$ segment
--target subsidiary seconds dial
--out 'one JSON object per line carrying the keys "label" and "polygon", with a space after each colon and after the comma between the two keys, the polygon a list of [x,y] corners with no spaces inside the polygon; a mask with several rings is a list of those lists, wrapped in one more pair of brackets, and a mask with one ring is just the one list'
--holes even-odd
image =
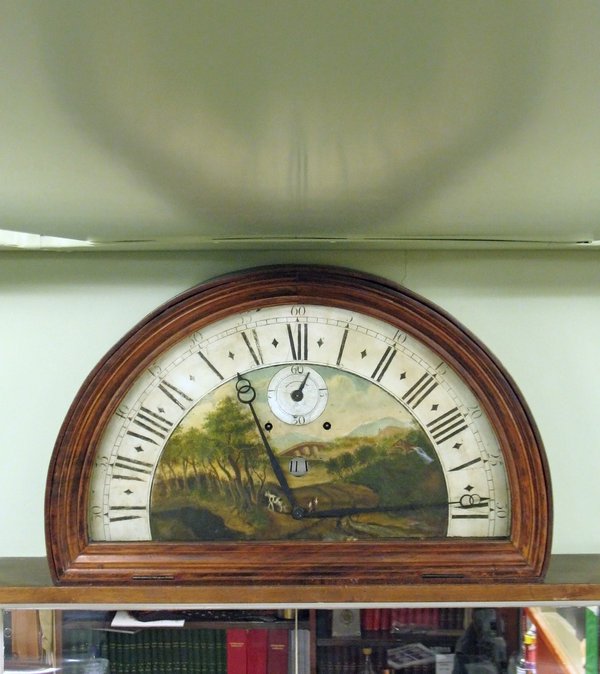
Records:
{"label": "subsidiary seconds dial", "polygon": [[326,407],[328,398],[328,389],[325,380],[315,369],[300,363],[283,368],[274,375],[269,384],[267,395],[270,408],[277,418],[288,424],[303,425],[311,422],[318,418]]}

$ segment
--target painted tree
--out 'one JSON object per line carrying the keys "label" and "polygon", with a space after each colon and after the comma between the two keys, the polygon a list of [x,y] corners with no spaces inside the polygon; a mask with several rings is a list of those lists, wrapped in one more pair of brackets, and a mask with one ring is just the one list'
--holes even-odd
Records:
{"label": "painted tree", "polygon": [[255,425],[248,411],[230,396],[219,401],[214,409],[206,415],[203,427],[205,447],[210,448],[210,457],[227,477],[232,487],[232,493],[238,506],[244,511],[257,502],[258,494],[256,476],[263,473],[264,459]]}

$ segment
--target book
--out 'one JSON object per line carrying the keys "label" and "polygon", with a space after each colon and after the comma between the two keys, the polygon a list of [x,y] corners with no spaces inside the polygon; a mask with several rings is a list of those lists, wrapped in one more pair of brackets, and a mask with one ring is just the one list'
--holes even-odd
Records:
{"label": "book", "polygon": [[247,674],[247,646],[248,632],[246,629],[234,628],[228,628],[226,634],[227,674]]}
{"label": "book", "polygon": [[210,674],[226,674],[227,670],[227,660],[226,637],[226,629],[221,629],[219,630],[213,630],[215,649],[215,667]]}
{"label": "book", "polygon": [[307,629],[289,630],[289,647],[288,668],[289,672],[293,672],[299,674],[310,674],[311,669],[310,664],[310,630]]}
{"label": "book", "polygon": [[600,606],[590,606],[585,608],[585,674],[596,674],[600,671],[599,666],[599,654]]}
{"label": "book", "polygon": [[271,629],[267,631],[267,674],[288,674],[289,645],[289,633],[288,629]]}
{"label": "book", "polygon": [[[202,659],[202,670],[203,674],[214,674],[217,670],[217,633],[213,630],[204,631]],[[245,645],[243,649],[244,651],[243,656],[245,659]],[[244,629],[239,632],[245,633]],[[240,670],[245,672],[245,669]]]}
{"label": "book", "polygon": [[267,630],[258,628],[260,629],[247,629],[247,640],[246,655],[247,659],[246,668],[246,674],[267,674],[268,640]]}

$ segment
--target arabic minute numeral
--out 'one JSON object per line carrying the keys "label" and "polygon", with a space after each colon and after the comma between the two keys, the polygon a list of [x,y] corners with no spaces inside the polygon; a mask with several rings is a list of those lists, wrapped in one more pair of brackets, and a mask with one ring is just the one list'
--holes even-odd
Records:
{"label": "arabic minute numeral", "polygon": [[446,375],[448,370],[446,362],[440,361],[436,367],[436,371],[438,375],[442,376]]}
{"label": "arabic minute numeral", "polygon": [[130,409],[127,405],[123,404],[118,407],[115,413],[116,415],[117,416],[123,419],[128,419],[130,415]]}
{"label": "arabic minute numeral", "polygon": [[161,367],[157,364],[153,364],[148,367],[148,372],[153,376],[157,378],[161,378],[162,371]]}
{"label": "arabic minute numeral", "polygon": [[102,517],[102,509],[100,506],[96,505],[90,509],[91,516],[95,519],[103,518]]}
{"label": "arabic minute numeral", "polygon": [[403,331],[399,329],[398,328],[392,337],[392,340],[398,344],[402,344],[405,342],[407,338],[407,334]]}
{"label": "arabic minute numeral", "polygon": [[479,406],[472,406],[467,409],[467,416],[469,416],[473,421],[482,417],[482,412]]}

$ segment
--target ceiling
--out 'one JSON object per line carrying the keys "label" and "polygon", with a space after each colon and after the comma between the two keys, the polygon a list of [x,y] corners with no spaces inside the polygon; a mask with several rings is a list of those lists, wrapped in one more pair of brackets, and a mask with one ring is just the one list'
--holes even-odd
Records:
{"label": "ceiling", "polygon": [[351,246],[471,245],[600,246],[600,4],[595,0],[210,0],[1,0],[0,11],[0,247],[30,249],[136,250],[278,245],[289,246],[339,244]]}

